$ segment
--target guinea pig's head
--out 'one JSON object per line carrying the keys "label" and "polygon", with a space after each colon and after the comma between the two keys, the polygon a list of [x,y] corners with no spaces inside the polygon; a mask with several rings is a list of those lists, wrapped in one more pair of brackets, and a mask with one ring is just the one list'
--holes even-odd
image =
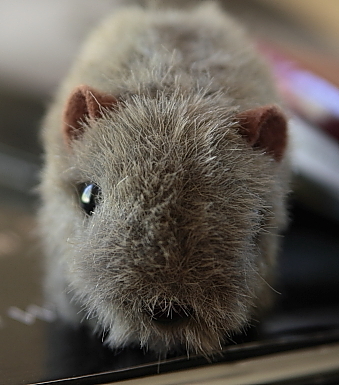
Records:
{"label": "guinea pig's head", "polygon": [[67,194],[65,209],[68,213],[60,222],[68,222],[63,240],[68,279],[71,291],[89,316],[97,320],[98,330],[105,330],[107,342],[113,347],[135,344],[160,352],[183,346],[189,351],[207,354],[217,351],[228,336],[243,329],[249,322],[257,306],[262,306],[270,290],[268,282],[274,259],[277,229],[284,216],[282,205],[284,189],[277,175],[286,144],[286,122],[278,107],[266,106],[239,113],[236,109],[221,105],[218,97],[201,94],[197,96],[159,93],[155,96],[137,95],[121,100],[81,85],[71,95],[65,108],[63,132],[67,169],[61,172]]}

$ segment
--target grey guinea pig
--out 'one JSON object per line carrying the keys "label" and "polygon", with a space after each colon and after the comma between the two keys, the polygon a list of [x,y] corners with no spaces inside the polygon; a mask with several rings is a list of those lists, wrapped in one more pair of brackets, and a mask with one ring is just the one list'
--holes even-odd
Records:
{"label": "grey guinea pig", "polygon": [[161,354],[183,347],[189,352],[208,355],[218,351],[229,336],[244,329],[270,302],[279,236],[286,223],[285,199],[288,189],[287,124],[269,72],[241,27],[215,4],[207,2],[191,10],[158,10],[135,5],[124,8],[108,19],[91,35],[52,104],[43,125],[43,139],[46,155],[40,188],[42,199],[39,221],[46,257],[46,289],[48,297],[54,303],[61,318],[76,325],[83,321],[96,331],[105,333],[108,345],[112,347],[139,346]]}

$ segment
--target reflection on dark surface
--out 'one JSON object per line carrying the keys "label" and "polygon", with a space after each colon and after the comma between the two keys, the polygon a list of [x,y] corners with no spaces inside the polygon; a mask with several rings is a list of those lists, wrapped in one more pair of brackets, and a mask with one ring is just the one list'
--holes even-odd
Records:
{"label": "reflection on dark surface", "polygon": [[291,350],[327,344],[339,341],[338,319],[335,327],[314,324],[310,327],[303,327],[297,330],[286,332],[280,330],[280,333],[259,332],[255,331],[234,337],[233,342],[223,348],[222,353],[208,359],[200,356],[193,356],[189,358],[185,355],[171,355],[161,362],[154,354],[135,348],[131,348],[113,351],[104,347],[99,339],[95,339],[83,329],[75,331],[66,326],[54,325],[51,330],[53,330],[53,338],[49,342],[48,349],[49,359],[46,363],[47,373],[42,384],[53,383],[53,379],[63,378],[65,384],[100,384],[108,382],[120,381],[125,379],[206,365],[219,362],[228,362]]}
{"label": "reflection on dark surface", "polygon": [[[46,373],[46,379],[55,379],[78,376],[103,372],[116,371],[120,369],[129,368],[144,365],[145,374],[149,374],[148,370],[156,368],[156,372],[162,372],[166,370],[162,368],[164,363],[172,362],[178,359],[179,367],[190,361],[184,351],[180,353],[169,353],[165,359],[160,359],[157,354],[136,348],[126,348],[113,351],[105,346],[100,338],[95,336],[85,328],[75,329],[62,323],[57,321],[48,326]],[[231,345],[241,344],[259,339],[256,329],[248,329],[245,335],[233,336]],[[200,363],[206,363],[210,361],[202,357],[194,357],[191,361],[195,366],[197,361]],[[220,354],[215,360],[220,360]],[[112,379],[116,378],[117,376],[112,375]],[[124,378],[130,376],[125,374]]]}
{"label": "reflection on dark surface", "polygon": [[55,379],[96,373],[119,369],[156,361],[156,357],[139,349],[126,349],[117,351],[113,351],[105,346],[99,337],[94,336],[85,328],[75,329],[60,322],[55,322],[48,327],[47,351],[46,372],[47,379]]}

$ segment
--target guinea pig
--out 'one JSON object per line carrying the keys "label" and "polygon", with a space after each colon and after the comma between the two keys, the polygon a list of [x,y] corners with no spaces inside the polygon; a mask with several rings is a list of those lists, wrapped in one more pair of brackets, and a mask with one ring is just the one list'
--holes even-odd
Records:
{"label": "guinea pig", "polygon": [[139,346],[162,354],[183,347],[187,352],[208,355],[218,351],[230,336],[245,329],[270,302],[280,234],[286,223],[286,196],[288,192],[288,134],[287,121],[268,69],[241,27],[215,4],[207,3],[190,10],[153,9],[134,5],[120,10],[106,20],[89,38],[51,105],[43,124],[45,163],[41,178],[41,205],[39,221],[46,258],[46,292],[62,319],[75,324],[85,323],[96,332],[104,333],[106,343],[114,349],[129,346]]}

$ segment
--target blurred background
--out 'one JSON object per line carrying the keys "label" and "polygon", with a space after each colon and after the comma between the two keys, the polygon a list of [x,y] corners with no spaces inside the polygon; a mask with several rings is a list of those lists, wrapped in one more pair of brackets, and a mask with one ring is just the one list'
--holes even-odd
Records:
{"label": "blurred background", "polygon": [[[294,172],[294,193],[291,199],[291,226],[286,236],[281,263],[280,283],[282,294],[276,315],[268,325],[268,330],[278,332],[299,327],[339,325],[338,283],[339,279],[339,73],[339,0],[221,0],[222,5],[244,23],[271,64],[284,98],[292,117],[292,164]],[[66,73],[88,31],[108,12],[134,0],[70,0],[66,1],[44,0],[0,0],[0,383],[10,384],[31,382],[46,376],[46,347],[45,326],[53,322],[53,311],[45,307],[41,291],[41,255],[34,228],[34,213],[39,205],[35,190],[42,161],[42,150],[39,138],[39,127],[44,111],[51,101],[58,84]],[[287,309],[293,309],[293,315],[283,313]],[[187,2],[166,0],[170,4]],[[64,375],[61,370],[54,378]]]}

